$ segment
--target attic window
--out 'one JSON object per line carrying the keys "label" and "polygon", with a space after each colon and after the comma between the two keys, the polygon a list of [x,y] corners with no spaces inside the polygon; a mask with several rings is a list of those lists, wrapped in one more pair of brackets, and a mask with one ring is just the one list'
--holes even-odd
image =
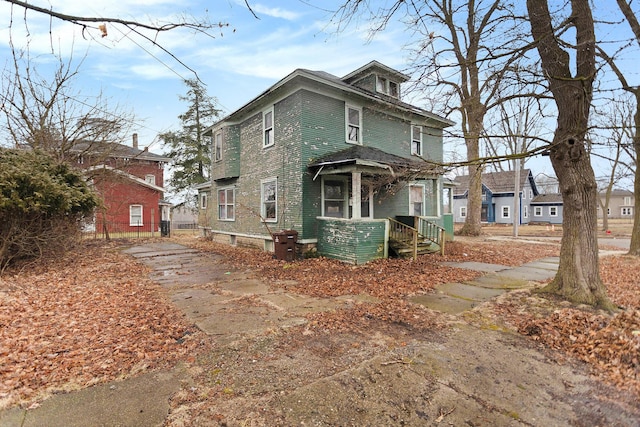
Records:
{"label": "attic window", "polygon": [[397,98],[399,97],[399,87],[398,83],[389,80],[383,77],[377,76],[376,79],[376,90],[378,93],[382,93],[389,96]]}

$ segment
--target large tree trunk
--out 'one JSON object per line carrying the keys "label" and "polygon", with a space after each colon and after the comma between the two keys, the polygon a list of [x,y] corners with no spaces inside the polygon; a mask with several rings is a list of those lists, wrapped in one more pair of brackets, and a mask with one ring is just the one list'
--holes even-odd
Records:
{"label": "large tree trunk", "polygon": [[572,76],[570,63],[571,57],[558,43],[553,30],[547,2],[542,0],[526,0],[532,32],[542,62],[542,66],[558,109],[558,120],[553,142],[550,148],[550,158],[558,180],[563,200],[563,234],[558,272],[553,280],[543,291],[555,293],[575,303],[583,303],[611,310],[614,306],[606,295],[606,289],[599,275],[597,232],[597,187],[589,156],[585,148],[585,140],[592,97],[592,87],[595,76],[595,35],[589,0],[571,0],[572,20],[576,36],[575,65],[576,75]]}
{"label": "large tree trunk", "polygon": [[469,187],[467,197],[467,214],[464,224],[458,234],[469,236],[478,236],[482,233],[481,224],[482,194],[482,176],[483,166],[479,163],[480,153],[479,147],[480,135],[484,125],[484,117],[486,113],[486,109],[477,98],[469,101],[464,109],[468,118],[463,121],[463,128],[469,127],[465,134],[465,141],[467,152],[467,161],[470,162],[468,167],[469,179]]}
{"label": "large tree trunk", "polygon": [[[482,165],[476,164],[472,164],[468,166],[469,180],[469,187],[467,197],[467,214],[464,224],[458,234],[469,236],[479,236],[481,232],[482,184]],[[476,154],[472,154],[473,147],[469,148],[470,142],[467,143],[467,159],[478,159],[478,141],[476,140],[475,150]]]}

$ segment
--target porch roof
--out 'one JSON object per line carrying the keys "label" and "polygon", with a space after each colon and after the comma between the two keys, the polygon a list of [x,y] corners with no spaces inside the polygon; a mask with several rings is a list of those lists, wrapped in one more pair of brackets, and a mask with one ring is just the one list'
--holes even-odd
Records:
{"label": "porch roof", "polygon": [[393,174],[400,170],[404,170],[425,171],[425,174],[434,174],[438,173],[437,166],[424,161],[418,161],[387,153],[377,148],[358,145],[355,145],[345,149],[319,158],[309,164],[309,168],[329,168],[325,173],[332,171],[335,173],[341,172],[350,167],[370,168],[377,169],[379,173],[389,173]]}

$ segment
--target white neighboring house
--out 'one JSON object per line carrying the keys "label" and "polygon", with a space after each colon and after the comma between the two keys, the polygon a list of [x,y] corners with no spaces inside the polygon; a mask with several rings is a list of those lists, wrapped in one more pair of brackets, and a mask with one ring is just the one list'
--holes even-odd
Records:
{"label": "white neighboring house", "polygon": [[[634,192],[627,190],[615,189],[611,191],[607,214],[608,218],[613,219],[633,219],[635,206]],[[604,205],[606,194],[602,191],[598,196]],[[598,218],[602,218],[603,214],[601,206],[598,204]]]}

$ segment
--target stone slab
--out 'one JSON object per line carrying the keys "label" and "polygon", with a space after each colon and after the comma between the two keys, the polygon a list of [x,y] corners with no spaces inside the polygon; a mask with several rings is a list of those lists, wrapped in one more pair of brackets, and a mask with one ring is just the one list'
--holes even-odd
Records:
{"label": "stone slab", "polygon": [[54,399],[48,399],[35,409],[27,410],[16,408],[0,413],[0,427],[87,427],[110,426],[137,426],[141,427],[162,426],[169,411],[169,398],[180,389],[180,381],[187,377],[178,370],[146,373],[132,378],[92,387],[66,394],[57,394]]}
{"label": "stone slab", "polygon": [[446,313],[454,315],[472,309],[480,303],[480,302],[452,297],[448,295],[439,293],[431,293],[429,294],[415,296],[410,298],[409,301],[413,303],[422,305],[432,310]]}
{"label": "stone slab", "polygon": [[549,279],[555,277],[555,270],[527,267],[522,266],[517,268],[495,273],[495,276],[512,278],[517,280],[526,281],[541,281]]}
{"label": "stone slab", "polygon": [[468,284],[474,286],[493,289],[508,290],[524,288],[529,287],[529,281],[516,278],[508,275],[506,271],[504,275],[492,274],[479,277],[467,283]]}
{"label": "stone slab", "polygon": [[478,262],[473,262],[444,262],[443,265],[477,271],[485,272],[489,273],[501,271],[509,268],[509,267],[502,265],[486,263]]}
{"label": "stone slab", "polygon": [[490,299],[503,293],[504,291],[499,288],[482,287],[471,284],[459,283],[447,283],[437,287],[436,291],[439,293],[443,293],[453,297],[473,301],[484,301]]}

